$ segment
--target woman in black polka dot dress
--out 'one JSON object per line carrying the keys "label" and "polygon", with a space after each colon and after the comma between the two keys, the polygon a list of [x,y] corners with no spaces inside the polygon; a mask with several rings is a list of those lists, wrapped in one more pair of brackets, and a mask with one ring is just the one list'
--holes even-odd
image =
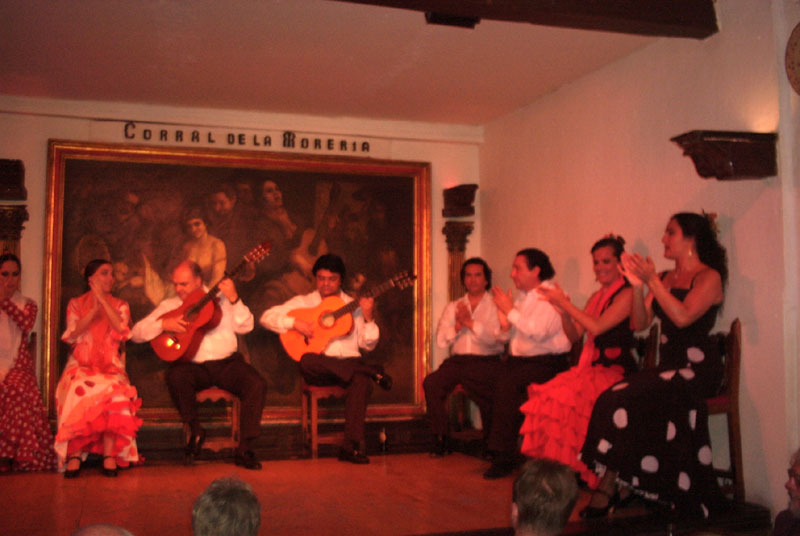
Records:
{"label": "woman in black polka dot dress", "polygon": [[[657,275],[652,259],[627,254],[622,259],[626,275],[634,289],[631,317],[636,330],[645,329],[657,315],[661,322],[660,362],[657,368],[636,373],[608,389],[596,402],[581,455],[581,460],[604,476],[581,517],[605,516],[622,494],[632,491],[675,509],[683,515],[707,515],[724,503],[713,473],[705,398],[716,394],[721,382],[723,369],[718,347],[709,334],[724,298],[724,287],[727,280],[727,261],[725,249],[718,242],[711,216],[680,212],[671,218],[663,236],[664,256],[675,261],[675,268]],[[646,298],[643,289],[645,283],[650,290]]]}

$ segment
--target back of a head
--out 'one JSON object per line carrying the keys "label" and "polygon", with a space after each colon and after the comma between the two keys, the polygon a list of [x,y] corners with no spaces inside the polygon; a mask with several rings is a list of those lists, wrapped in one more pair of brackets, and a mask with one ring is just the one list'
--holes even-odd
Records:
{"label": "back of a head", "polygon": [[229,477],[215,480],[195,501],[192,512],[192,524],[194,536],[257,536],[260,525],[260,504],[250,485],[238,479]]}
{"label": "back of a head", "polygon": [[528,461],[514,484],[513,498],[514,506],[513,524],[518,534],[534,534],[538,536],[552,536],[560,534],[567,522],[578,498],[578,488],[574,471],[564,464],[548,459],[535,459]]}
{"label": "back of a head", "polygon": [[91,524],[80,528],[74,532],[73,532],[71,536],[134,536],[130,532],[118,526],[109,524]]}

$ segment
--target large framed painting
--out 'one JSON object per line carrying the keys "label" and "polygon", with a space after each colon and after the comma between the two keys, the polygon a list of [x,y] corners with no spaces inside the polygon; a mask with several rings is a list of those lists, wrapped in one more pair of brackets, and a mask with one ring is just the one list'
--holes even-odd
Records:
{"label": "large framed painting", "polygon": [[[128,302],[134,324],[165,298],[175,294],[171,284],[171,269],[184,258],[198,262],[209,287],[238,267],[237,290],[256,318],[256,329],[240,338],[240,348],[269,384],[264,421],[300,418],[300,375],[296,362],[288,355],[277,336],[258,325],[258,319],[267,308],[314,289],[310,269],[317,256],[328,251],[342,256],[348,271],[343,285],[349,294],[360,294],[406,270],[418,276],[411,288],[389,290],[376,299],[376,319],[381,330],[380,343],[364,357],[383,366],[395,381],[391,391],[375,390],[369,410],[370,416],[395,418],[422,413],[421,383],[429,359],[430,279],[430,166],[426,163],[259,152],[149,147],[50,140],[47,197],[43,348],[46,396],[51,417],[55,412],[55,387],[71,349],[59,339],[65,328],[65,313],[68,301],[86,291],[82,270],[92,258],[109,259],[114,266],[114,295]],[[141,414],[148,423],[178,422],[166,387],[164,375],[170,364],[158,357],[149,344],[126,343],[127,371],[142,400]],[[269,242],[271,252],[261,262],[241,262],[247,253],[261,242]]]}

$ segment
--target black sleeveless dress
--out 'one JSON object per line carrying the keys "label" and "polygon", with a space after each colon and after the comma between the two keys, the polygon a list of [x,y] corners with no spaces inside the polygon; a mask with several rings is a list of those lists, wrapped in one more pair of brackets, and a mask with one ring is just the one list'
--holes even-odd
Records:
{"label": "black sleeveless dress", "polygon": [[[705,398],[716,395],[721,382],[723,369],[718,344],[709,334],[720,306],[713,306],[700,318],[686,328],[678,328],[654,300],[653,311],[661,320],[660,362],[658,367],[634,373],[610,388],[598,398],[591,417],[586,439],[581,452],[582,461],[599,472],[604,468],[618,472],[618,481],[649,499],[665,503],[683,514],[708,516],[709,512],[721,507],[724,502],[713,472],[707,412]],[[682,302],[691,289],[671,289],[670,293]]]}

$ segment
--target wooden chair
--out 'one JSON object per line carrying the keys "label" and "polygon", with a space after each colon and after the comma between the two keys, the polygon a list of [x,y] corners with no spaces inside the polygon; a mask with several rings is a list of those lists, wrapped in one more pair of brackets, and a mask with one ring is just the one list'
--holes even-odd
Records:
{"label": "wooden chair", "polygon": [[310,450],[311,458],[315,460],[318,456],[318,444],[341,444],[344,438],[344,434],[339,432],[320,434],[318,429],[319,421],[318,402],[323,399],[332,398],[344,398],[347,390],[338,386],[315,386],[302,382],[302,415],[301,419],[303,447]]}
{"label": "wooden chair", "polygon": [[[196,392],[196,398],[198,405],[203,403],[225,401],[227,419],[230,423],[230,434],[219,436],[207,436],[202,448],[215,452],[219,452],[226,449],[236,449],[239,445],[241,429],[240,421],[241,409],[241,402],[239,398],[230,392],[215,386]],[[239,349],[247,363],[250,363],[250,355],[242,335],[237,335]],[[184,425],[184,445],[188,442],[191,432],[189,425]]]}
{"label": "wooden chair", "polygon": [[[743,503],[745,498],[743,474],[739,403],[739,392],[741,357],[741,324],[738,318],[733,321],[729,333],[716,333],[724,363],[724,372],[719,394],[706,400],[709,415],[725,414],[727,419],[730,465],[730,469],[715,469],[715,475],[726,483],[721,487],[724,493],[732,495],[736,502]],[[642,368],[654,367],[656,363],[656,351],[658,344],[658,327],[655,323],[646,339]]]}
{"label": "wooden chair", "polygon": [[482,439],[484,434],[482,430],[474,427],[469,416],[471,411],[469,394],[463,386],[458,384],[448,397],[447,406],[450,410],[450,429],[448,433],[449,437],[464,441],[470,441]]}
{"label": "wooden chair", "polygon": [[721,489],[727,494],[732,494],[736,502],[744,504],[745,492],[743,474],[740,422],[739,401],[739,393],[741,358],[741,324],[738,318],[732,322],[730,330],[727,334],[718,334],[721,350],[724,356],[724,374],[720,392],[717,396],[707,399],[708,415],[725,414],[727,419],[730,462],[730,468],[726,470],[715,469],[715,474],[726,482]]}
{"label": "wooden chair", "polygon": [[655,368],[657,361],[657,356],[659,344],[659,333],[660,327],[658,323],[654,322],[650,328],[648,335],[645,337],[636,337],[636,351],[640,358],[640,369]]}

